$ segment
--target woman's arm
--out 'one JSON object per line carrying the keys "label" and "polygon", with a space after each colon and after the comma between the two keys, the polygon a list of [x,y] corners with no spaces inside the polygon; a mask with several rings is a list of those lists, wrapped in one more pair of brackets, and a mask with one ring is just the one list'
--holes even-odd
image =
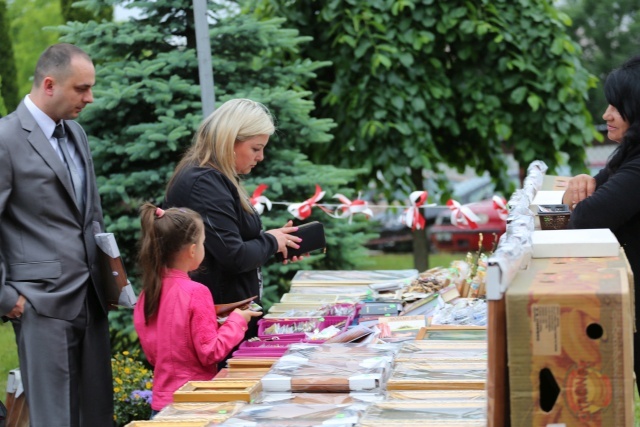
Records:
{"label": "woman's arm", "polygon": [[[199,212],[202,216],[206,232],[205,245],[208,254],[224,269],[236,272],[242,272],[251,270],[263,265],[278,250],[278,243],[275,237],[260,230],[259,217],[251,218],[245,217],[252,214],[242,210],[238,194],[233,184],[217,172],[213,171],[200,175],[192,186],[189,198],[191,208]],[[253,222],[252,226],[246,226],[246,221]]]}
{"label": "woman's arm", "polygon": [[572,228],[608,228],[615,233],[618,228],[640,212],[640,197],[636,196],[640,183],[640,157],[623,164],[616,173],[607,178],[606,172],[602,171],[595,177],[596,189],[591,195],[578,203],[573,211],[569,225]]}

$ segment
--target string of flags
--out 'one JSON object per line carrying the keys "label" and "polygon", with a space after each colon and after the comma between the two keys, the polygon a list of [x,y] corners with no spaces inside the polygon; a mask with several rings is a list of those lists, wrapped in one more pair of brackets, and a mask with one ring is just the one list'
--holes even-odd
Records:
{"label": "string of flags", "polygon": [[[333,204],[319,203],[326,194],[317,183],[315,187],[315,192],[312,196],[300,203],[278,202],[272,202],[263,194],[268,187],[266,184],[260,184],[250,197],[250,203],[261,216],[265,210],[271,210],[274,204],[286,205],[289,213],[299,220],[304,220],[310,216],[315,206],[333,218],[346,219],[351,223],[354,215],[361,214],[369,218],[373,215],[372,206],[380,207],[383,205],[371,205],[361,198],[361,192],[353,201],[339,193],[332,197],[340,202]],[[421,208],[437,206],[433,204],[425,204],[428,197],[428,191],[413,191],[409,196],[410,205],[406,206],[401,216],[402,223],[413,230],[424,230],[427,221],[421,213]],[[479,217],[468,207],[450,198],[445,205],[451,210],[451,224],[463,229],[474,229],[478,228]],[[506,220],[508,212],[506,199],[497,195],[493,197],[493,206],[501,219]]]}

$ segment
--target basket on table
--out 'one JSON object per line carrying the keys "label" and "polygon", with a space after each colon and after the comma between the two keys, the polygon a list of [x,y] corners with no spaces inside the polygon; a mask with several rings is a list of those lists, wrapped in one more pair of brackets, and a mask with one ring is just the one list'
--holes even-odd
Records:
{"label": "basket on table", "polygon": [[571,213],[567,204],[555,204],[553,205],[538,205],[538,214],[540,221],[541,230],[558,230],[566,228],[570,219]]}

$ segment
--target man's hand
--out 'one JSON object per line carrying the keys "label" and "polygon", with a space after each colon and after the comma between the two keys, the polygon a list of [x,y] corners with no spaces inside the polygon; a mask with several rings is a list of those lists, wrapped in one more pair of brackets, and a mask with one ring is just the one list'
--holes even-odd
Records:
{"label": "man's hand", "polygon": [[26,298],[22,295],[20,295],[16,303],[16,304],[11,311],[6,314],[6,318],[7,317],[11,319],[18,319],[21,317],[24,310],[24,305],[26,301]]}

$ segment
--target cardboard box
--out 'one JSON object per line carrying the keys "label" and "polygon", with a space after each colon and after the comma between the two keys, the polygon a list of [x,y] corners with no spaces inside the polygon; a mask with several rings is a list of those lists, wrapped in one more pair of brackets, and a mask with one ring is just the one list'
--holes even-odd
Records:
{"label": "cardboard box", "polygon": [[124,427],[207,427],[210,425],[210,421],[203,419],[201,420],[137,420],[129,423]]}
{"label": "cardboard box", "polygon": [[568,182],[573,177],[569,176],[565,176],[545,175],[543,179],[543,182],[540,190],[545,191],[565,191],[568,186]]}
{"label": "cardboard box", "polygon": [[506,292],[507,334],[511,421],[514,426],[541,426],[554,425],[590,427],[599,426],[634,426],[633,323],[632,305],[633,294],[628,285],[634,281],[622,249],[618,256],[606,258],[567,258],[533,259],[527,270],[520,271]]}
{"label": "cardboard box", "polygon": [[174,402],[224,402],[241,401],[250,402],[259,394],[262,389],[260,380],[228,380],[220,379],[212,381],[189,381],[184,385],[174,392],[173,397]]}
{"label": "cardboard box", "polygon": [[368,284],[377,283],[393,281],[404,281],[408,284],[414,279],[418,277],[418,270],[414,269],[408,269],[404,270],[299,270],[291,281],[291,285],[302,286],[307,286],[324,285],[335,286],[364,285],[369,291]]}
{"label": "cardboard box", "polygon": [[420,328],[415,340],[452,341],[482,341],[486,343],[487,337],[487,331],[485,326],[461,325],[433,325]]}
{"label": "cardboard box", "polygon": [[441,427],[445,426],[452,427],[483,427],[487,426],[486,417],[486,408],[484,403],[479,401],[450,401],[430,402],[418,401],[377,402],[369,406],[359,421],[357,425],[361,427],[390,427],[394,426],[403,427],[415,426],[420,427],[434,426]]}
{"label": "cardboard box", "polygon": [[564,191],[548,190],[539,190],[534,197],[529,207],[529,208],[534,214],[538,212],[538,205],[544,205],[561,204],[564,193]]}
{"label": "cardboard box", "polygon": [[205,420],[209,423],[205,425],[217,425],[222,423],[232,416],[245,406],[245,402],[236,401],[234,402],[175,402],[164,407],[153,419],[154,422],[201,420]]}
{"label": "cardboard box", "polygon": [[615,257],[618,255],[620,246],[614,234],[608,229],[570,229],[566,230],[537,230],[532,233],[532,258],[575,257]]}
{"label": "cardboard box", "polygon": [[227,360],[227,367],[231,370],[245,370],[254,369],[263,370],[266,368],[270,368],[278,359],[278,357],[267,357],[244,359],[246,358],[235,358],[233,357]]}
{"label": "cardboard box", "polygon": [[387,390],[485,390],[487,375],[487,361],[461,363],[423,360],[419,362],[397,362],[387,382]]}

